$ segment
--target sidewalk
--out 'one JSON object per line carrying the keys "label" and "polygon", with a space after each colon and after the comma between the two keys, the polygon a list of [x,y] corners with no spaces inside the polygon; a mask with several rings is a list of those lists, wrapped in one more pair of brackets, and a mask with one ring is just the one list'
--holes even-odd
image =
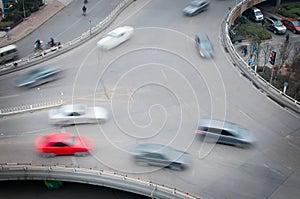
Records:
{"label": "sidewalk", "polygon": [[1,32],[0,45],[0,47],[6,46],[10,44],[12,44],[25,37],[31,33],[44,23],[53,16],[60,11],[65,7],[65,4],[61,3],[61,1],[55,0],[47,0],[44,6],[40,8],[40,10],[31,14],[30,16],[18,25],[12,29],[10,31],[10,37],[8,40],[5,36],[5,32]]}

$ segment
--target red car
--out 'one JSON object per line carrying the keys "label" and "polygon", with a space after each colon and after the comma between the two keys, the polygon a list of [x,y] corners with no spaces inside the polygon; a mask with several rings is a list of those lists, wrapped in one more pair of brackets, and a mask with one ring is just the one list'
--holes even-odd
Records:
{"label": "red car", "polygon": [[75,136],[69,133],[59,133],[57,134],[53,134],[37,138],[35,145],[37,153],[44,157],[53,157],[57,155],[66,155],[85,156],[89,154],[94,145],[93,141],[89,138],[80,136]]}
{"label": "red car", "polygon": [[287,28],[288,29],[294,33],[298,33],[299,35],[300,31],[300,22],[292,18],[283,18],[281,21]]}

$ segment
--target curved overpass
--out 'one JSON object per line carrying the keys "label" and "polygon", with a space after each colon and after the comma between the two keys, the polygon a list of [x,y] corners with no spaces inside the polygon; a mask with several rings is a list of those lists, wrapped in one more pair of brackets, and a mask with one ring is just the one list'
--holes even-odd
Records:
{"label": "curved overpass", "polygon": [[[291,186],[296,180],[299,173],[297,133],[299,132],[299,117],[279,107],[259,92],[232,67],[230,61],[226,60],[225,52],[220,48],[216,48],[216,59],[212,61],[200,59],[193,45],[193,37],[195,33],[209,34],[215,47],[219,45],[218,35],[221,18],[227,13],[228,4],[224,1],[212,2],[210,10],[205,13],[193,18],[182,17],[180,12],[185,3],[181,1],[146,1],[141,4],[135,4],[122,14],[113,26],[127,24],[137,28],[133,39],[111,52],[100,52],[95,49],[95,43],[100,37],[91,40],[78,49],[67,53],[48,62],[64,64],[68,69],[66,79],[42,87],[38,90],[20,92],[24,101],[30,101],[40,98],[47,100],[53,98],[95,104],[110,107],[113,117],[109,122],[101,126],[79,126],[57,129],[48,125],[46,111],[6,118],[1,121],[2,135],[0,154],[3,162],[31,162],[37,164],[54,164],[111,170],[115,170],[181,189],[205,198],[218,198],[226,196],[232,198],[275,198],[281,195],[292,197],[299,191]],[[199,117],[209,116],[226,119],[239,123],[253,131],[258,141],[253,149],[240,149],[227,146],[207,144],[195,139],[193,132],[196,128]],[[32,145],[35,137],[56,131],[68,131],[91,136],[97,143],[98,147],[91,157],[82,158],[62,157],[46,160],[35,156]],[[192,168],[182,172],[175,172],[164,169],[138,167],[131,161],[130,152],[135,144],[143,142],[158,142],[188,151],[194,158]],[[16,92],[8,89],[14,80],[8,78],[3,81],[9,96],[15,96]],[[207,25],[213,26],[208,30],[198,28],[195,24]],[[165,7],[169,8],[163,16],[159,15]],[[83,49],[90,53],[84,56],[79,51]],[[16,100],[21,98],[17,95]]]}

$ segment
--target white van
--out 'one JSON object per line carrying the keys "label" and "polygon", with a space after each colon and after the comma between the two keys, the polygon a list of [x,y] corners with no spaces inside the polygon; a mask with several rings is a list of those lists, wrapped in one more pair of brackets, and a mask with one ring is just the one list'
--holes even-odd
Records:
{"label": "white van", "polygon": [[252,7],[248,9],[242,14],[245,15],[247,17],[251,20],[255,22],[262,22],[264,19],[264,17],[260,9],[259,9],[255,7]]}
{"label": "white van", "polygon": [[18,50],[16,45],[11,45],[7,46],[0,48],[0,64],[3,64],[8,61],[17,59],[18,57]]}

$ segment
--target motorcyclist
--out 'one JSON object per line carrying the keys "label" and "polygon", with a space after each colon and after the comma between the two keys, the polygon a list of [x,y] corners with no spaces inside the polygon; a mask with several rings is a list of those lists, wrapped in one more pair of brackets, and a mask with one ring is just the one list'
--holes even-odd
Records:
{"label": "motorcyclist", "polygon": [[55,46],[55,42],[53,38],[51,36],[50,41],[50,45],[51,47]]}
{"label": "motorcyclist", "polygon": [[41,50],[42,48],[42,41],[38,39],[38,41],[37,39],[34,45],[35,47],[35,50]]}

